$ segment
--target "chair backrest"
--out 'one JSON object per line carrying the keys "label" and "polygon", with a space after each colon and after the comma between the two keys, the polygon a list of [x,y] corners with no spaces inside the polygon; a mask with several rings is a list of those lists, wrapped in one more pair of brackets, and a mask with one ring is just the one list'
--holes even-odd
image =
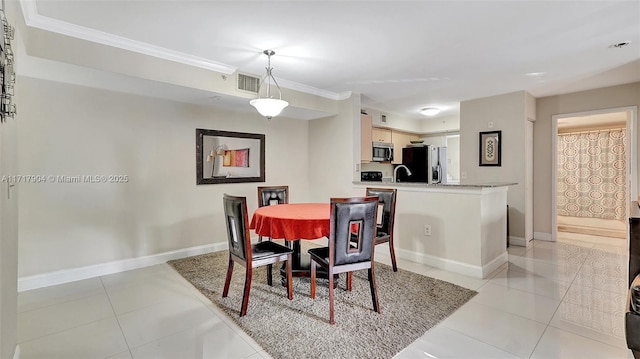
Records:
{"label": "chair backrest", "polygon": [[381,188],[368,188],[366,190],[366,196],[376,196],[379,198],[379,202],[382,206],[382,218],[378,218],[379,225],[378,226],[378,231],[383,232],[389,235],[392,235],[394,226],[395,211],[396,203],[397,189]]}
{"label": "chair backrest", "polygon": [[258,186],[258,206],[262,207],[274,204],[285,204],[289,203],[289,193],[288,186]]}
{"label": "chair backrest", "polygon": [[[329,257],[330,265],[335,266],[371,261],[373,257],[374,240],[377,214],[378,197],[354,197],[352,198],[331,198],[330,230],[329,245]],[[351,240],[356,237],[356,242]]]}
{"label": "chair backrest", "polygon": [[248,221],[246,197],[238,197],[224,194],[223,202],[228,238],[228,245],[230,254],[239,258],[247,262],[251,262],[251,248],[249,226]]}

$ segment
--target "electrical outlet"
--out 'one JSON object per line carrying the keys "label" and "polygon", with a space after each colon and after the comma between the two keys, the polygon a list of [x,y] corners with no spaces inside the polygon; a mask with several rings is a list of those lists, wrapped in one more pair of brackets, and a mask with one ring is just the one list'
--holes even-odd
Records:
{"label": "electrical outlet", "polygon": [[431,236],[431,226],[429,225],[424,225],[424,235],[427,236]]}

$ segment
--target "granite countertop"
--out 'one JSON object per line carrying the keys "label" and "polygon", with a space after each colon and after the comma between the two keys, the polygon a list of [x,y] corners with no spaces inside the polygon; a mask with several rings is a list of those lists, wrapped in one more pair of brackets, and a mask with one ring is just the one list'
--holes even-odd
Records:
{"label": "granite countertop", "polygon": [[378,185],[400,187],[413,187],[436,188],[491,188],[509,186],[518,184],[515,182],[500,182],[478,183],[466,183],[462,184],[458,183],[432,184],[423,183],[407,182],[396,182],[394,183],[390,182],[358,181],[354,181],[353,184],[360,185]]}

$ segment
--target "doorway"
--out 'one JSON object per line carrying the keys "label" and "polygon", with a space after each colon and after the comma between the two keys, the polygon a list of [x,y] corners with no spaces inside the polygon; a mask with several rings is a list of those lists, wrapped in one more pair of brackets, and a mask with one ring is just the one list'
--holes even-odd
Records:
{"label": "doorway", "polygon": [[553,121],[554,134],[553,139],[553,216],[552,220],[553,240],[565,238],[579,238],[589,241],[607,243],[626,242],[627,234],[627,213],[631,200],[637,198],[636,178],[637,172],[636,165],[631,160],[637,148],[635,131],[636,109],[633,107],[554,116]]}

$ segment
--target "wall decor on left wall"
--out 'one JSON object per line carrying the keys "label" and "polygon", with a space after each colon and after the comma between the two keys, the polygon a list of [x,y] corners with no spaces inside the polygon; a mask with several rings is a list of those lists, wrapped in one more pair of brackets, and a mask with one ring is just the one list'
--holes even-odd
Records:
{"label": "wall decor on left wall", "polygon": [[265,135],[225,131],[201,129],[196,129],[196,185],[205,184],[254,182],[265,182]]}
{"label": "wall decor on left wall", "polygon": [[14,87],[16,79],[15,70],[15,60],[12,48],[11,43],[15,35],[15,27],[9,24],[3,9],[0,12],[0,100],[0,121],[5,122],[8,117],[13,118],[17,111],[16,106],[13,102],[14,91]]}

